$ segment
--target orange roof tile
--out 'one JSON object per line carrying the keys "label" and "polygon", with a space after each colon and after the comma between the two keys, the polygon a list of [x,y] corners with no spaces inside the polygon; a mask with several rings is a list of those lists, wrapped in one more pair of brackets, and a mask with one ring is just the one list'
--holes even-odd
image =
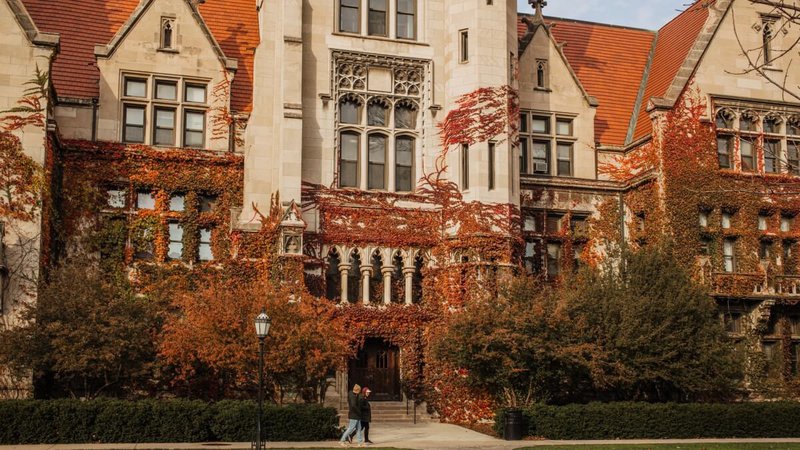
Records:
{"label": "orange roof tile", "polygon": [[595,123],[595,141],[608,145],[624,145],[630,121],[656,33],[645,30],[556,18],[545,18],[551,26],[551,32],[556,42],[563,44],[563,52],[587,92],[599,100]]}
{"label": "orange roof tile", "polygon": [[698,0],[692,5],[659,30],[656,47],[638,117],[634,134],[634,140],[643,137],[652,132],[652,123],[646,110],[647,103],[651,97],[663,97],[666,93],[687,57],[697,38],[708,18],[708,5],[715,2],[706,0]]}
{"label": "orange roof tile", "polygon": [[[60,34],[60,50],[52,69],[52,81],[60,97],[88,99],[99,96],[99,73],[95,65],[94,46],[98,44],[107,44],[139,4],[139,0],[22,0],[40,31]],[[253,50],[258,44],[259,35],[257,14],[254,1],[249,0],[211,0],[200,6],[200,12],[226,56],[238,59],[238,68],[232,89],[231,108],[235,111],[248,111],[252,108]],[[236,10],[236,14],[230,14],[230,10]]]}

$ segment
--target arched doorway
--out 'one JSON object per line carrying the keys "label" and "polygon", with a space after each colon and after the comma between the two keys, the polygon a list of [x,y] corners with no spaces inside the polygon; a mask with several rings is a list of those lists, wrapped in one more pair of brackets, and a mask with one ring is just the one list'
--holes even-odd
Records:
{"label": "arched doorway", "polygon": [[348,390],[352,389],[354,384],[369,387],[372,392],[370,399],[376,401],[400,401],[402,398],[400,384],[399,348],[390,344],[381,338],[367,338],[363,346],[358,352],[355,359],[350,360],[348,374]]}

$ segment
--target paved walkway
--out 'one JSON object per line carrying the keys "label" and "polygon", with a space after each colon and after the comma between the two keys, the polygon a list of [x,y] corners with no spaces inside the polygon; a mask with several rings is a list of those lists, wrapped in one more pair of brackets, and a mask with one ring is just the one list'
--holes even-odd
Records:
{"label": "paved walkway", "polygon": [[[570,441],[524,441],[508,442],[453,425],[436,423],[406,424],[375,423],[370,436],[375,443],[372,447],[390,447],[406,449],[424,450],[511,450],[528,446],[535,446],[605,444],[677,444],[722,442],[733,443],[800,443],[800,439],[733,439],[661,440]],[[9,446],[0,446],[0,450],[181,450],[250,450],[250,443],[199,443],[195,444],[82,444]],[[267,448],[325,448],[338,447],[338,442],[296,442],[286,443],[274,442],[268,443]]]}

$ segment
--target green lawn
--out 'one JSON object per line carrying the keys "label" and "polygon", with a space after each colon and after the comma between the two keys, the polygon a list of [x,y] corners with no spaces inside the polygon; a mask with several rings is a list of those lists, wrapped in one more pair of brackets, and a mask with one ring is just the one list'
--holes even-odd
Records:
{"label": "green lawn", "polygon": [[715,443],[713,444],[670,444],[648,445],[583,445],[561,446],[547,446],[525,447],[516,450],[573,450],[577,448],[584,450],[655,450],[685,449],[690,450],[766,450],[770,449],[779,450],[791,450],[796,449],[800,450],[800,444],[786,443],[755,443],[751,444],[737,443]]}

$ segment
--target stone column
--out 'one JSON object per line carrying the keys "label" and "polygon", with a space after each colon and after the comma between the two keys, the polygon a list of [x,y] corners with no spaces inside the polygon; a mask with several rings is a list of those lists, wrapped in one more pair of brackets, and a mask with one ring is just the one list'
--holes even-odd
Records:
{"label": "stone column", "polygon": [[392,273],[395,269],[391,266],[384,266],[381,270],[383,277],[383,301],[385,305],[390,305],[392,300],[391,295]]}
{"label": "stone column", "polygon": [[405,267],[403,270],[405,285],[404,293],[405,301],[406,305],[413,305],[413,275],[416,270],[414,267]]}
{"label": "stone column", "polygon": [[353,267],[349,264],[342,263],[339,266],[341,281],[340,283],[341,287],[341,303],[349,303],[348,294],[348,284],[349,270]]}
{"label": "stone column", "polygon": [[362,286],[362,302],[367,306],[370,302],[370,279],[372,275],[372,266],[361,266]]}

